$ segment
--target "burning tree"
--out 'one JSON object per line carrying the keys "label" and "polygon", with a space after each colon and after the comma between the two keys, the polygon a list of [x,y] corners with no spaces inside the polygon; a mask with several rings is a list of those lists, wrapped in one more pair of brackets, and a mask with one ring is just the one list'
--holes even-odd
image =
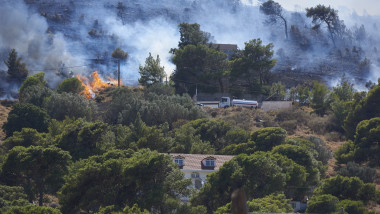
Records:
{"label": "burning tree", "polygon": [[116,48],[112,53],[112,57],[116,59],[117,59],[118,63],[118,87],[120,87],[120,61],[125,60],[128,58],[128,53],[123,51],[121,48]]}

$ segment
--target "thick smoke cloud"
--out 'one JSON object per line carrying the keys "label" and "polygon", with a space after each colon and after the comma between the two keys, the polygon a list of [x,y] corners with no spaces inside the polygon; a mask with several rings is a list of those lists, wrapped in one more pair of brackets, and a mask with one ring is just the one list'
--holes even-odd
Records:
{"label": "thick smoke cloud", "polygon": [[[83,62],[71,54],[67,47],[67,43],[61,33],[58,33],[54,35],[47,33],[48,28],[48,24],[44,17],[37,13],[28,9],[24,2],[16,0],[17,1],[10,1],[2,2],[0,9],[0,49],[2,62],[8,57],[8,53],[10,49],[14,48],[23,59],[26,64],[31,74],[41,71],[44,71],[50,85],[54,86],[62,79],[56,75],[58,68],[62,63],[70,65],[81,65]],[[4,63],[0,63],[0,69],[5,70],[7,69]],[[11,89],[18,88],[14,86],[7,86]]]}

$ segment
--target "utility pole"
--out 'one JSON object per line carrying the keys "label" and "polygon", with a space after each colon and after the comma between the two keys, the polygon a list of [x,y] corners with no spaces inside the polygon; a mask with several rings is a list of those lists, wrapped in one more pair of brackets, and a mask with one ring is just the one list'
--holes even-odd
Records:
{"label": "utility pole", "polygon": [[118,71],[117,75],[118,81],[118,87],[120,87],[120,59],[118,59]]}

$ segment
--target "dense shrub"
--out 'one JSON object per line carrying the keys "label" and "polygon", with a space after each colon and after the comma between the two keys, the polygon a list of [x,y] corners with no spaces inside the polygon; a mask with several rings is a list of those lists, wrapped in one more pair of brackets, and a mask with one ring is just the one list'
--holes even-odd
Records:
{"label": "dense shrub", "polygon": [[64,93],[62,92],[71,93],[75,93],[79,94],[84,88],[80,80],[74,77],[72,78],[70,78],[66,79],[59,84],[57,90],[58,93]]}
{"label": "dense shrub", "polygon": [[347,165],[339,169],[338,174],[349,177],[358,177],[365,182],[370,183],[374,182],[374,181],[376,177],[376,169],[365,166],[360,166],[359,164],[352,162],[348,162]]}
{"label": "dense shrub", "polygon": [[294,130],[295,131],[297,127],[297,122],[298,124],[297,120],[287,120],[289,121],[284,121],[280,123],[279,124],[280,127],[286,130],[288,134],[294,134]]}
{"label": "dense shrub", "polygon": [[269,128],[264,128],[256,130],[255,131],[251,133],[251,135],[250,139],[254,142],[256,143],[256,147],[258,150],[267,151],[271,150],[273,147],[284,143],[285,141],[286,133],[287,135],[286,130],[283,129],[278,127],[267,127]]}
{"label": "dense shrub", "polygon": [[81,118],[85,118],[88,120],[94,120],[96,113],[96,107],[93,101],[89,100],[78,94],[75,94],[63,92],[62,94],[54,93],[48,98],[47,98],[45,104],[44,102],[44,107],[48,113],[51,117],[58,120],[62,120],[66,117]]}
{"label": "dense shrub", "polygon": [[42,107],[43,105],[44,100],[52,94],[53,92],[52,90],[44,86],[38,85],[33,85],[26,88],[22,95],[24,96],[20,97],[20,102],[29,103],[30,103],[37,106]]}
{"label": "dense shrub", "polygon": [[34,105],[26,103],[19,103],[14,105],[8,116],[8,120],[4,123],[2,127],[7,136],[8,137],[12,135],[14,131],[21,131],[22,128],[31,128],[35,129],[39,132],[47,132],[48,127],[48,123],[50,119],[46,111]]}
{"label": "dense shrub", "polygon": [[339,206],[338,205],[339,201],[338,198],[329,194],[325,194],[321,195],[315,195],[308,201],[308,205],[306,211],[308,213],[333,213],[338,211],[339,210]]}

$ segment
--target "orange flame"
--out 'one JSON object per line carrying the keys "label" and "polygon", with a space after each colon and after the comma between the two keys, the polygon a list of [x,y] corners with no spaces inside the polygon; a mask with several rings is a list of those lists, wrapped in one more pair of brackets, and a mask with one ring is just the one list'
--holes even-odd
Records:
{"label": "orange flame", "polygon": [[117,80],[108,77],[108,82],[103,81],[101,77],[99,75],[97,71],[96,71],[91,74],[92,78],[92,81],[91,81],[87,78],[83,76],[77,75],[77,79],[81,82],[84,89],[82,93],[82,95],[89,99],[95,97],[95,93],[96,93],[105,88],[110,86],[111,85],[117,85]]}

